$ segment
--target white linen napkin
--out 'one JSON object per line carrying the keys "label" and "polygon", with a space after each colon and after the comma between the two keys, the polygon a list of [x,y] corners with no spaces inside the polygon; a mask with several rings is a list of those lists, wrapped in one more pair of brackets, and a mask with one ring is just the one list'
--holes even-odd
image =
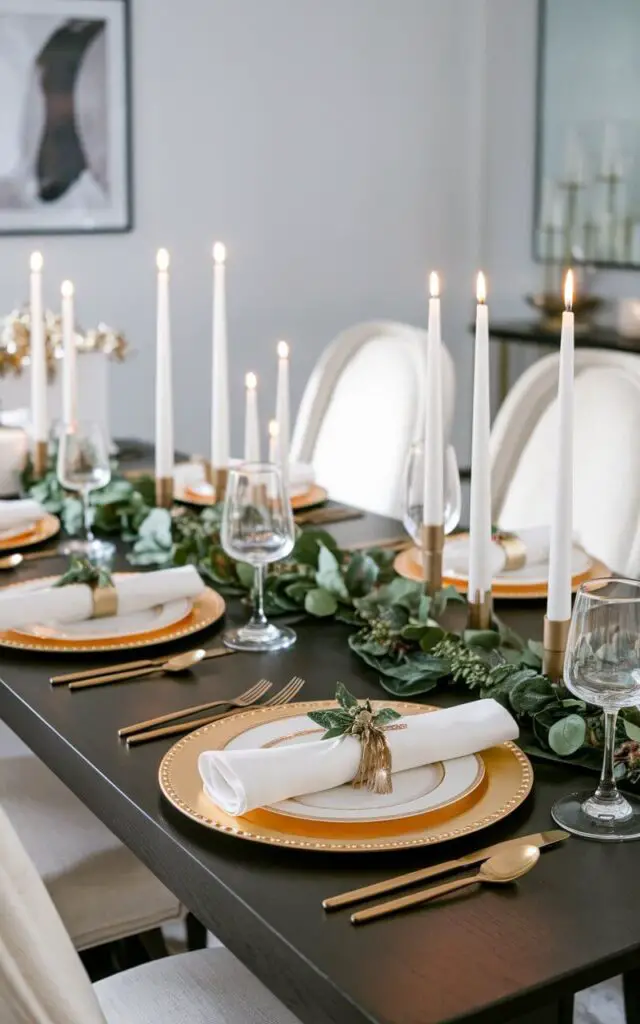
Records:
{"label": "white linen napkin", "polygon": [[[15,629],[29,624],[55,621],[65,623],[82,621],[90,618],[92,613],[92,590],[87,584],[73,584],[59,588],[49,587],[34,591],[28,586],[0,590],[0,630]],[[118,616],[126,616],[178,598],[194,598],[204,591],[205,585],[195,568],[190,565],[182,567],[128,576],[113,580],[118,596]]]}
{"label": "white linen napkin", "polygon": [[[544,564],[548,562],[550,542],[550,526],[538,526],[509,531],[504,531],[513,533],[522,543],[525,549],[525,565]],[[507,556],[503,547],[496,541],[492,541],[491,560],[492,572],[494,576],[507,571]]]}
{"label": "white linen napkin", "polygon": [[0,500],[0,531],[11,530],[23,526],[27,529],[32,524],[41,519],[45,515],[45,511],[38,501],[27,499],[25,500]]}
{"label": "white linen napkin", "polygon": [[[319,740],[303,744],[235,751],[204,751],[199,757],[198,767],[207,795],[228,814],[238,815],[291,798],[343,785],[355,778],[360,758],[360,741],[351,736],[330,740]],[[406,717],[392,724],[406,724],[406,729],[387,731],[387,738],[392,756],[392,771],[396,772],[475,753],[518,736],[518,726],[509,712],[493,699],[484,699],[441,711]]]}

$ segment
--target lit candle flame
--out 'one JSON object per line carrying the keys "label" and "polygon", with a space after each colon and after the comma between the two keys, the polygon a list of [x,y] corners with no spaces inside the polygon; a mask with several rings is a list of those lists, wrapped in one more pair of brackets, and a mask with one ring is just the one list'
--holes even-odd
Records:
{"label": "lit candle flame", "polygon": [[73,283],[69,280],[64,280],[61,285],[61,295],[66,298],[71,298],[74,294],[74,287]]}
{"label": "lit candle flame", "polygon": [[564,292],[564,299],[566,310],[571,311],[573,306],[574,290],[574,277],[572,269],[569,269],[566,274]]}
{"label": "lit candle flame", "polygon": [[274,439],[278,437],[279,433],[279,424],[277,420],[274,419],[269,421],[268,429],[270,438]]}
{"label": "lit candle flame", "polygon": [[279,341],[277,345],[277,354],[280,359],[287,359],[289,355],[289,346],[286,341]]}
{"label": "lit candle flame", "polygon": [[436,272],[432,271],[429,276],[429,293],[432,298],[438,298],[440,294],[440,286],[438,274]]}
{"label": "lit candle flame", "polygon": [[477,276],[477,284],[476,291],[477,301],[480,305],[486,303],[487,292],[486,285],[486,281],[484,273],[480,271]]}
{"label": "lit candle flame", "polygon": [[213,257],[215,262],[219,264],[224,264],[226,260],[226,249],[225,245],[221,242],[216,242],[213,247]]}
{"label": "lit candle flame", "polygon": [[169,267],[170,261],[170,257],[168,251],[164,248],[160,248],[157,253],[157,259],[156,259],[158,271],[163,272],[167,272]]}
{"label": "lit candle flame", "polygon": [[245,385],[248,390],[255,390],[257,387],[257,378],[256,373],[250,372],[245,375]]}
{"label": "lit candle flame", "polygon": [[42,271],[43,265],[43,255],[37,251],[33,252],[30,258],[30,267],[31,271],[37,273]]}

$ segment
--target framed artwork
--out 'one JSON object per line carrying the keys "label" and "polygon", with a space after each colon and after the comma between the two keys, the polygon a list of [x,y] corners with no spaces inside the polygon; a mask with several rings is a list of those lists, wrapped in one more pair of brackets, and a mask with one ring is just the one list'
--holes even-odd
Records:
{"label": "framed artwork", "polygon": [[129,0],[0,0],[0,234],[84,233],[126,231],[132,228],[131,193],[130,61]]}

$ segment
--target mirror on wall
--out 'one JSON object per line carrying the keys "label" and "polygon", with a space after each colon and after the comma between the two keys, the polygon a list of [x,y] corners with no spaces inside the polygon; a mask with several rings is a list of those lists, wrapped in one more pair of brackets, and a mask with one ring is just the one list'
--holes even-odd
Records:
{"label": "mirror on wall", "polygon": [[540,0],[539,61],[534,248],[536,257],[546,263],[564,265],[580,263],[607,266],[640,267],[640,0]]}

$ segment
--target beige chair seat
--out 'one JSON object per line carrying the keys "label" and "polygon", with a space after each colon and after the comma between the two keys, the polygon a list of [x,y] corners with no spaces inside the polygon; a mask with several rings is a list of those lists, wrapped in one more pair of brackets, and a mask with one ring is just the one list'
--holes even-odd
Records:
{"label": "beige chair seat", "polygon": [[57,778],[4,724],[0,722],[0,801],[42,878],[77,949],[84,949],[151,929],[180,916],[182,911],[179,901],[155,877]]}
{"label": "beige chair seat", "polygon": [[163,959],[110,977],[95,984],[94,989],[108,1024],[299,1024],[296,1017],[226,949],[218,948]]}

